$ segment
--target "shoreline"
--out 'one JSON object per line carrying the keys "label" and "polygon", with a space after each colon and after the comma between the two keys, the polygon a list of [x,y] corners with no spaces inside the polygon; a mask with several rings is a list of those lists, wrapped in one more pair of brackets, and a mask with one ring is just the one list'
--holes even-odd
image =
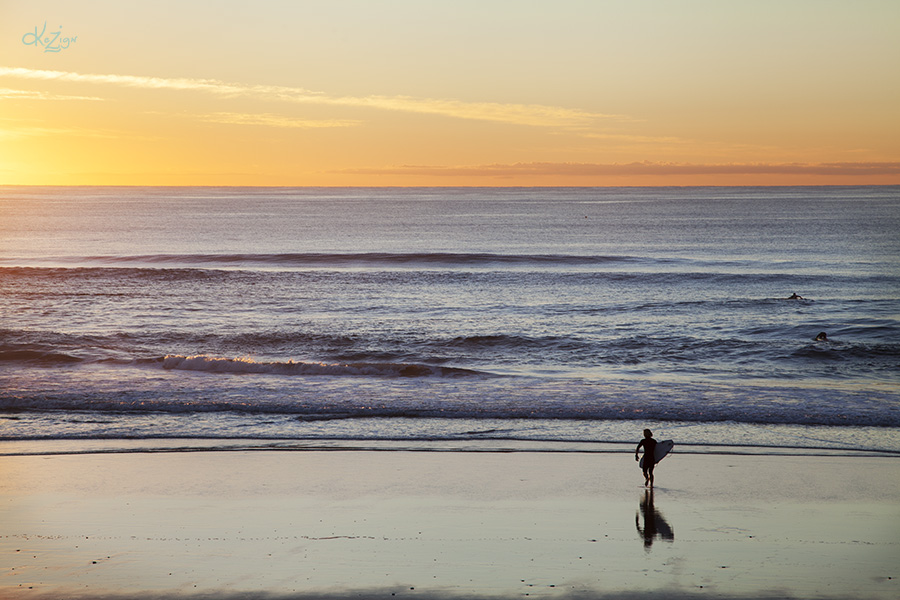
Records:
{"label": "shoreline", "polygon": [[[633,454],[636,442],[522,439],[391,439],[315,438],[212,438],[206,437],[184,438],[84,438],[56,439],[0,439],[0,457],[123,454],[158,454],[192,452],[373,452],[474,453],[588,454],[595,455],[618,454]],[[703,456],[791,456],[826,457],[836,456],[852,458],[875,457],[889,457],[900,458],[900,451],[890,449],[823,446],[772,446],[768,445],[679,443],[672,454]]]}
{"label": "shoreline", "polygon": [[900,461],[868,456],[670,455],[656,468],[657,487],[650,493],[633,459],[617,453],[425,452],[235,450],[226,452],[80,454],[0,457],[0,554],[10,566],[0,571],[0,595],[30,598],[302,598],[417,597],[426,598],[525,597],[648,598],[654,595],[681,598],[895,598],[900,586]]}

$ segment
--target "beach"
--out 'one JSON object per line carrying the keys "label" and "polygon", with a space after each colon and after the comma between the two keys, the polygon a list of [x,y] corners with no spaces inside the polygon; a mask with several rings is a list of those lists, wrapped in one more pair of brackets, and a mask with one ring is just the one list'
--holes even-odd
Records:
{"label": "beach", "polygon": [[360,451],[227,451],[133,452],[0,456],[0,554],[3,558],[0,598],[380,598],[403,597],[766,598],[897,598],[900,590],[900,463],[895,456],[813,456],[674,454],[658,465],[655,490],[647,491],[633,457],[624,449],[618,452]]}

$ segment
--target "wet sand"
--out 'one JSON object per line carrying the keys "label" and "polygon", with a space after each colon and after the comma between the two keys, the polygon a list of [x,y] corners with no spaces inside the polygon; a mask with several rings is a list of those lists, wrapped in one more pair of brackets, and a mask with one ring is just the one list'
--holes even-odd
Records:
{"label": "wet sand", "polygon": [[900,457],[672,455],[658,466],[655,490],[648,492],[633,457],[623,453],[331,451],[234,451],[0,457],[0,597],[5,598],[436,598],[651,598],[900,598]]}

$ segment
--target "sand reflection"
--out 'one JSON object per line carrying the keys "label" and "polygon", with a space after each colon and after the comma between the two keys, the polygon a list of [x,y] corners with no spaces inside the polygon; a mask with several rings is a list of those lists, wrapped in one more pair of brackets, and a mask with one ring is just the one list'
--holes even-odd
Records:
{"label": "sand reflection", "polygon": [[644,541],[644,546],[646,551],[650,551],[655,540],[662,539],[668,542],[674,541],[674,533],[672,528],[665,519],[662,514],[654,508],[653,489],[651,488],[645,491],[639,505],[639,509],[635,518],[636,529]]}

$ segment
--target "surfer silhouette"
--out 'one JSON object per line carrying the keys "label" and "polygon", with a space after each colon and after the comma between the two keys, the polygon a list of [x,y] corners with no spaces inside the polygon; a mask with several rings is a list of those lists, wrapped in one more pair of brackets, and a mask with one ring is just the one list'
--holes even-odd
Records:
{"label": "surfer silhouette", "polygon": [[804,298],[796,293],[793,293],[788,299],[796,300],[800,300],[804,299]]}
{"label": "surfer silhouette", "polygon": [[645,479],[645,486],[653,486],[654,477],[653,473],[656,462],[655,453],[657,442],[652,436],[652,431],[646,428],[643,433],[645,438],[639,442],[635,451],[635,461],[639,460],[638,452],[643,446],[644,452],[644,459],[642,468]]}

